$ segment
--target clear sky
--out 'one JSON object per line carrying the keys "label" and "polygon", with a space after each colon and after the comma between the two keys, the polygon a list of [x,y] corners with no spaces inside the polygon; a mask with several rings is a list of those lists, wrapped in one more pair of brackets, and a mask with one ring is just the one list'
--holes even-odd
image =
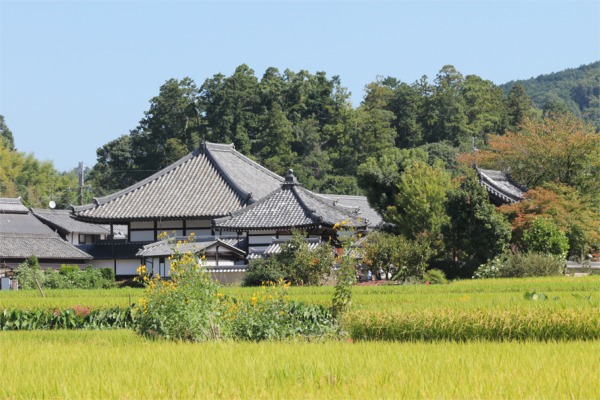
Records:
{"label": "clear sky", "polygon": [[452,64],[464,75],[475,74],[499,84],[587,64],[600,59],[600,1],[371,1],[217,1],[0,1],[0,111],[14,135],[17,148],[44,160],[51,160],[59,170],[73,169],[80,160],[90,167],[96,162],[96,149],[135,128],[162,84],[169,79],[189,76],[199,85],[216,73],[231,75],[236,67],[245,62],[261,77],[268,66],[293,70],[324,71],[330,76],[337,75],[351,92],[354,106],[361,104],[364,85],[380,76],[392,76],[409,83],[426,74],[432,79],[444,64]]}

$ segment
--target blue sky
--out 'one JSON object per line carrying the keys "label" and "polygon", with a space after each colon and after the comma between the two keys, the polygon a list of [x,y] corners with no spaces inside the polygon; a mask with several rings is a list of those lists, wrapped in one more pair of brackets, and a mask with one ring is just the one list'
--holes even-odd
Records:
{"label": "blue sky", "polygon": [[218,1],[12,1],[0,0],[0,111],[14,135],[17,148],[44,160],[51,160],[60,171],[75,168],[80,160],[90,167],[96,162],[96,148],[134,129],[162,84],[170,78],[192,77],[198,85],[216,73],[232,74],[237,65],[246,63],[261,77],[268,66],[294,70],[325,71],[329,76],[338,75],[351,92],[354,106],[361,104],[364,85],[381,76],[392,76],[411,83],[424,74],[433,79],[444,64],[452,64],[464,75],[475,74],[499,84],[587,64],[600,59],[600,1],[369,1],[244,1],[238,2]]}

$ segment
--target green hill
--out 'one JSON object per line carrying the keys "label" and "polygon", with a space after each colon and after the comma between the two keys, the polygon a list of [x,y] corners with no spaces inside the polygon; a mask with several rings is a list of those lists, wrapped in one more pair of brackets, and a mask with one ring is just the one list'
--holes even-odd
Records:
{"label": "green hill", "polygon": [[511,81],[500,86],[506,94],[514,84],[520,84],[531,98],[535,106],[544,110],[568,110],[594,124],[600,131],[600,60],[590,64],[540,76],[526,80]]}

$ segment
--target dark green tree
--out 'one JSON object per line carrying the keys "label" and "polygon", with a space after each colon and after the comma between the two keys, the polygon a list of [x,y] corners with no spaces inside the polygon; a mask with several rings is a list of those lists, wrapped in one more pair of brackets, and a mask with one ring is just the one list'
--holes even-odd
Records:
{"label": "dark green tree", "polygon": [[5,147],[9,149],[10,150],[15,150],[14,142],[14,138],[12,133],[10,129],[8,127],[5,122],[4,116],[0,114],[0,142],[4,143]]}
{"label": "dark green tree", "polygon": [[533,112],[533,104],[531,99],[525,92],[524,88],[517,82],[510,90],[506,99],[506,104],[508,119],[508,126],[512,129],[517,128],[525,119],[527,117],[531,116]]}
{"label": "dark green tree", "polygon": [[468,171],[466,178],[459,187],[449,192],[445,210],[450,218],[443,230],[448,249],[461,266],[458,274],[463,277],[471,277],[477,267],[505,251],[511,239],[511,226],[505,217],[489,201],[487,192],[479,183],[474,171]]}

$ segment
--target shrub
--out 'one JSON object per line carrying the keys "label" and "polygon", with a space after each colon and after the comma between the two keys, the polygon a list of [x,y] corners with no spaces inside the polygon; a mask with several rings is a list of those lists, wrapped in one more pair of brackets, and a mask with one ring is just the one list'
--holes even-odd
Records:
{"label": "shrub", "polygon": [[114,282],[115,280],[115,273],[113,269],[114,268],[101,268],[97,269],[99,270],[103,278],[104,279],[110,282]]}
{"label": "shrub", "polygon": [[68,276],[78,273],[80,270],[80,268],[76,265],[62,265],[59,270],[59,273],[63,275]]}
{"label": "shrub", "polygon": [[532,222],[530,227],[523,232],[522,240],[522,244],[525,251],[532,252],[550,254],[565,260],[569,247],[569,241],[567,237],[553,221],[547,218],[538,217]]}
{"label": "shrub", "polygon": [[40,268],[38,260],[35,256],[32,256],[19,265],[16,271],[17,280],[20,288],[25,290],[29,289],[33,289],[37,288],[36,279],[41,286],[44,281],[44,275]]}
{"label": "shrub", "polygon": [[444,272],[438,269],[430,269],[423,274],[423,281],[428,282],[431,284],[446,284],[449,282],[448,281]]}
{"label": "shrub", "polygon": [[419,235],[416,240],[410,240],[398,235],[383,233],[372,233],[363,244],[365,261],[369,266],[377,271],[382,270],[386,272],[394,269],[395,273],[393,279],[400,280],[407,280],[412,277],[421,279],[426,268],[429,259],[433,253],[427,237],[423,235]]}
{"label": "shrub", "polygon": [[34,277],[38,280],[39,284],[43,287],[51,289],[97,289],[115,287],[114,279],[110,280],[106,279],[104,274],[101,269],[96,269],[90,266],[81,271],[77,265],[64,265],[58,270],[49,269],[42,271],[36,261],[28,260],[20,264],[16,271],[19,287],[24,290],[37,288]]}
{"label": "shrub", "polygon": [[281,252],[273,256],[276,262],[283,271],[285,275],[285,279],[290,281],[295,285],[318,285],[322,283],[326,275],[329,273],[334,262],[334,256],[331,247],[327,244],[321,244],[311,251],[303,234],[299,231],[293,231],[293,235],[291,239],[281,245]]}
{"label": "shrub", "polygon": [[242,286],[258,286],[268,282],[277,282],[284,279],[284,273],[274,257],[266,259],[254,259],[249,262],[246,274],[242,282]]}
{"label": "shrub", "polygon": [[135,331],[143,336],[150,338],[163,338],[177,340],[202,341],[221,338],[218,321],[219,303],[217,295],[218,284],[211,279],[207,271],[200,264],[200,260],[194,253],[174,254],[170,265],[171,275],[171,280],[163,280],[157,275],[151,277],[147,276],[145,267],[141,266],[138,271],[146,285],[145,294],[136,307],[136,320]]}
{"label": "shrub", "polygon": [[263,285],[260,291],[254,293],[248,298],[242,298],[238,299],[220,294],[216,296],[221,299],[220,333],[225,337],[241,340],[259,341],[264,340],[278,340],[299,336],[308,337],[323,336],[333,331],[334,320],[330,310],[320,305],[311,305],[300,302],[290,302],[287,297],[287,290],[289,283],[285,284],[281,282]]}
{"label": "shrub", "polygon": [[43,287],[51,289],[64,289],[70,287],[70,282],[68,278],[63,274],[58,271],[52,270],[46,270],[44,273],[44,278]]}
{"label": "shrub", "polygon": [[473,276],[476,278],[497,278],[547,276],[560,275],[564,273],[564,261],[548,254],[532,253],[521,253],[503,255],[495,258],[487,263],[480,266]]}
{"label": "shrub", "polygon": [[498,277],[524,277],[547,276],[560,275],[564,273],[564,261],[556,259],[557,258],[546,254],[534,253],[518,253],[512,254],[508,257],[506,262],[499,271]]}
{"label": "shrub", "polygon": [[[131,328],[133,324],[133,317],[131,308],[122,308],[116,307],[112,308],[91,310],[89,307],[80,306],[76,306],[72,308],[48,310],[3,310],[0,314],[0,330],[38,330],[61,329],[102,329]],[[57,271],[55,275],[59,275]]]}

